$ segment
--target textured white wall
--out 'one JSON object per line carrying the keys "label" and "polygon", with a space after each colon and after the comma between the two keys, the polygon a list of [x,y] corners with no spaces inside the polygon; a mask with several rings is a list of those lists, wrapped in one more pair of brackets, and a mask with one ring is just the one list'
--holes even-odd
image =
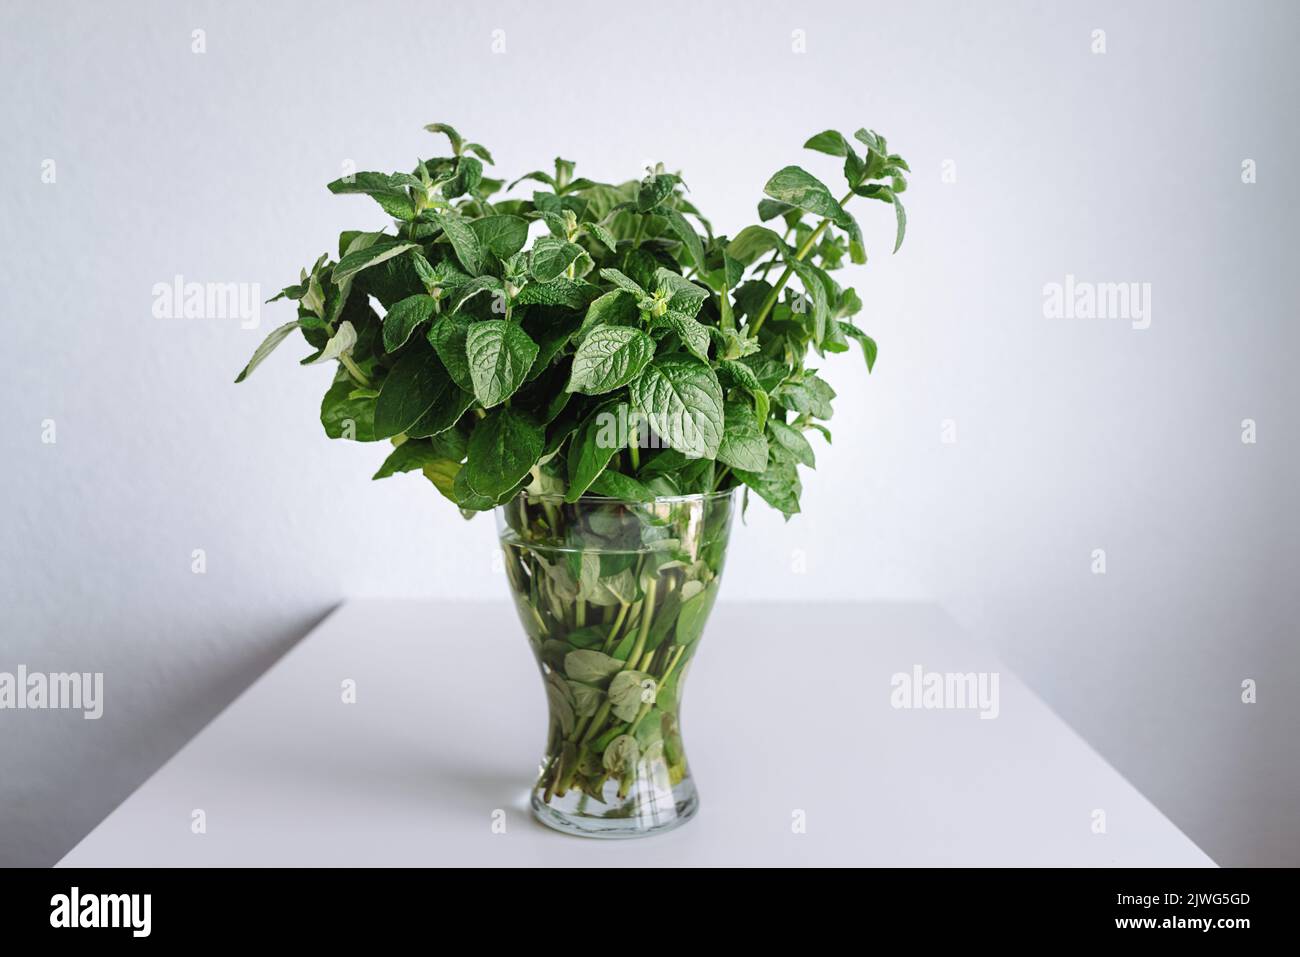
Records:
{"label": "textured white wall", "polygon": [[[330,372],[295,367],[301,347],[286,347],[238,389],[230,381],[264,333],[293,314],[283,303],[265,307],[258,331],[232,320],[154,319],[152,286],[173,279],[259,283],[268,297],[346,229],[384,224],[371,202],[324,191],[350,159],[361,169],[404,169],[435,148],[422,124],[445,119],[492,148],[506,174],[544,166],[559,152],[598,178],[626,178],[658,158],[685,171],[695,199],[724,232],[749,222],[767,175],[793,161],[835,178],[834,163],[798,147],[815,130],[872,125],[913,163],[909,239],[893,259],[888,208],[859,209],[874,260],[843,277],[859,287],[882,358],[869,382],[856,352],[827,362],[838,392],[834,447],[817,449],[821,470],[806,483],[805,514],[789,524],[756,507],[729,564],[727,598],[937,599],[1002,651],[1036,689],[1215,858],[1224,863],[1300,863],[1300,775],[1287,729],[1297,725],[1295,450],[1296,248],[1296,6],[1287,3],[1126,5],[781,3],[516,4],[488,3],[7,3],[1,13],[0,290],[7,359],[0,484],[8,512],[0,545],[0,669],[105,671],[107,711],[99,723],[53,712],[0,712],[0,863],[49,863],[338,600],[363,594],[501,598],[490,519],[466,523],[419,478],[369,483],[383,450],[325,441],[315,415]],[[1043,318],[1042,286],[1070,273],[1084,280],[1152,283],[1152,325]],[[1259,704],[1239,703],[1241,679],[1259,680]],[[1239,423],[1257,419],[1259,443],[1242,445]],[[1258,184],[1240,183],[1242,159],[1258,161]],[[1107,550],[1107,575],[1090,574],[1092,549]],[[190,573],[195,548],[207,550],[207,575]],[[57,444],[41,443],[43,420],[56,420]],[[1096,28],[1106,30],[1106,54],[1089,52]],[[206,53],[192,53],[192,30],[205,30]],[[42,183],[43,160],[56,161],[56,183]],[[792,53],[793,30],[805,31],[807,53]],[[504,30],[505,54],[492,53],[493,30]]]}

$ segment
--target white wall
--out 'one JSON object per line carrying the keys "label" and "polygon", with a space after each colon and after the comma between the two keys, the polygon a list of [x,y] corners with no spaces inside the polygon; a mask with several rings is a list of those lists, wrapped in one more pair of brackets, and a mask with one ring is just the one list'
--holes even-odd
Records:
{"label": "white wall", "polygon": [[[909,240],[893,259],[889,209],[859,209],[874,259],[851,273],[882,356],[869,382],[856,353],[827,363],[838,392],[834,447],[819,449],[802,516],[788,524],[756,507],[729,564],[727,598],[936,599],[1004,655],[1091,742],[1222,864],[1300,863],[1299,773],[1289,729],[1297,727],[1295,450],[1296,250],[1296,8],[1288,3],[1131,5],[778,3],[484,3],[6,4],[1,13],[0,269],[8,406],[0,426],[6,518],[0,546],[0,669],[105,671],[108,703],[101,722],[50,712],[0,712],[0,863],[45,863],[55,859],[340,598],[368,594],[500,599],[490,519],[466,523],[417,477],[369,483],[383,450],[325,441],[315,415],[330,372],[295,367],[302,347],[286,347],[238,389],[230,381],[267,330],[293,315],[285,303],[264,307],[258,331],[229,320],[155,319],[152,286],[172,280],[258,282],[268,297],[347,228],[383,225],[369,201],[325,192],[350,159],[361,169],[404,169],[437,148],[421,125],[445,119],[493,149],[501,171],[518,174],[564,154],[591,176],[621,180],[658,158],[685,171],[695,199],[724,232],[747,224],[768,174],[794,161],[836,178],[834,163],[798,147],[815,130],[874,126],[913,163]],[[1152,283],[1152,325],[1043,318],[1042,286],[1070,273],[1086,280]],[[1242,679],[1259,680],[1259,704],[1239,703]],[[1258,161],[1258,183],[1240,183],[1242,159]],[[1258,444],[1239,441],[1245,417],[1258,421]],[[191,574],[191,552],[206,549],[208,574]],[[1107,575],[1090,573],[1094,548],[1106,549]],[[1106,30],[1106,54],[1089,52],[1095,28]],[[43,420],[56,421],[57,444],[41,443]],[[206,30],[206,53],[192,53],[192,30]],[[793,30],[805,31],[807,54],[792,53]],[[43,160],[56,161],[56,183],[41,182]],[[501,636],[503,654],[523,653],[516,636]],[[940,442],[943,420],[955,422],[957,442]],[[493,30],[505,30],[506,53],[492,53]]]}

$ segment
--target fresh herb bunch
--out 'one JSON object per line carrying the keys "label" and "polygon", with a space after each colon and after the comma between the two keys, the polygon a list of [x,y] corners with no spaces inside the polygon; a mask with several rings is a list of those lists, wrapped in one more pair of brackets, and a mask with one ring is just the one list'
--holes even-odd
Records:
{"label": "fresh herb bunch", "polygon": [[830,276],[847,261],[866,262],[861,230],[845,207],[854,196],[893,204],[897,222],[895,252],[904,238],[905,162],[873,131],[818,133],[804,147],[842,159],[847,188],[839,200],[823,182],[797,165],[773,174],[758,205],[759,220],[730,238],[718,235],[689,200],[681,177],[658,166],[640,180],[613,185],[574,176],[574,163],[556,158],[553,172],[535,171],[518,179],[543,185],[528,198],[494,199],[505,183],[484,174],[492,154],[444,123],[425,128],[450,140],[452,156],[423,160],[412,173],[361,172],[328,184],[333,193],[366,193],[397,223],[393,232],[347,231],[339,237],[337,262],[326,254],[277,296],[298,302],[298,318],[272,331],[235,381],[241,381],[296,329],[315,351],[302,364],[337,361],[340,366],[320,408],[326,435],[365,442],[389,439],[396,447],[374,477],[419,470],[467,515],[503,504],[523,489],[577,499],[587,493],[633,502],[747,486],[787,517],[799,511],[799,466],[815,466],[807,430],[825,435],[835,393],[806,361],[858,341],[871,371],[877,344],[850,320],[863,304]]}

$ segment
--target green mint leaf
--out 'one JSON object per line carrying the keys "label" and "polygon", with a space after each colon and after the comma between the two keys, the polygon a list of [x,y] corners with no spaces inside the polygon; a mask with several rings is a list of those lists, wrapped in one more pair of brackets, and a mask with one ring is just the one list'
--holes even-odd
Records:
{"label": "green mint leaf", "polygon": [[369,195],[391,216],[404,220],[413,219],[416,213],[416,206],[406,189],[411,188],[423,190],[424,186],[419,179],[408,174],[386,174],[375,172],[359,172],[329,183],[327,187],[334,194],[350,194],[357,193]]}
{"label": "green mint leaf", "polygon": [[493,158],[489,150],[481,144],[472,142],[465,143],[463,148],[465,152],[471,152],[490,165],[495,165]]}
{"label": "green mint leaf", "polygon": [[548,282],[530,282],[524,286],[514,301],[516,306],[538,305],[549,306],[561,306],[572,309],[583,309],[601,294],[599,288],[587,282],[559,277]]}
{"label": "green mint leaf", "polygon": [[513,491],[541,457],[545,434],[532,418],[522,412],[506,407],[492,409],[475,427],[469,441],[467,463],[465,467],[465,482],[472,491],[493,501]]}
{"label": "green mint leaf", "polygon": [[691,354],[704,361],[708,361],[708,350],[710,339],[708,330],[692,316],[670,308],[662,317],[678,336]]}
{"label": "green mint leaf", "polygon": [[349,355],[357,342],[357,334],[355,328],[350,321],[345,320],[339,326],[335,334],[331,336],[322,351],[305,364],[315,364]]}
{"label": "green mint leaf", "polygon": [[612,678],[608,691],[608,696],[612,712],[618,720],[628,722],[636,718],[644,703],[654,701],[658,690],[657,683],[649,674],[631,669],[621,671]]}
{"label": "green mint leaf", "polygon": [[[349,300],[354,276],[339,277],[336,269],[333,275],[333,281],[328,284],[325,296],[326,301],[322,325],[327,326],[338,322]],[[345,233],[340,236],[340,244],[341,258],[368,248],[379,242],[389,240],[383,233]],[[313,272],[308,295],[304,301],[312,299],[316,289],[316,273]],[[390,263],[395,260],[388,258]]]}
{"label": "green mint leaf", "polygon": [[371,398],[352,398],[355,384],[346,371],[340,368],[332,385],[323,398],[319,417],[328,438],[365,442],[375,441],[377,437],[374,433],[374,413],[377,402]]}
{"label": "green mint leaf", "polygon": [[[454,290],[470,281],[471,277],[457,266],[455,260],[451,257],[440,259],[434,264],[430,265],[418,251],[411,251],[412,260],[417,276],[427,288],[440,288],[446,290]],[[424,260],[424,268],[420,265]]]}
{"label": "green mint leaf", "polygon": [[688,255],[688,264],[702,269],[704,265],[704,250],[702,240],[680,211],[671,207],[665,206],[657,211],[666,219],[670,229],[682,243]]}
{"label": "green mint leaf", "polygon": [[599,273],[600,277],[623,290],[641,298],[647,295],[646,291],[642,286],[619,270],[611,268],[602,268]]}
{"label": "green mint leaf", "polygon": [[756,374],[749,366],[740,361],[727,359],[719,360],[717,365],[718,371],[731,380],[735,384],[750,390],[762,391],[762,387]]}
{"label": "green mint leaf", "polygon": [[748,226],[741,230],[726,248],[726,254],[745,266],[749,266],[765,253],[774,250],[780,251],[786,257],[793,258],[793,251],[776,232],[766,227],[758,226]]}
{"label": "green mint leaf", "polygon": [[843,319],[857,314],[863,307],[862,302],[855,289],[851,287],[843,290],[835,307],[834,314],[837,319]]}
{"label": "green mint leaf", "polygon": [[843,170],[843,174],[848,185],[856,192],[867,176],[869,171],[867,163],[851,148],[847,148]]}
{"label": "green mint leaf", "polygon": [[606,468],[613,455],[621,448],[620,441],[627,438],[619,434],[618,429],[629,420],[627,403],[607,402],[591,412],[574,435],[568,451],[568,489],[565,496],[566,501],[575,502]]}
{"label": "green mint leaf", "polygon": [[468,300],[484,292],[492,292],[503,293],[504,289],[500,280],[490,275],[484,275],[472,279],[454,288],[454,292],[449,301],[449,311],[458,313]]}
{"label": "green mint leaf", "polygon": [[474,394],[485,409],[494,407],[509,398],[524,382],[538,353],[538,347],[519,325],[503,320],[488,320],[471,324],[466,335],[465,347]]}
{"label": "green mint leaf", "polygon": [[421,470],[422,474],[427,478],[442,495],[454,503],[459,504],[455,492],[455,480],[463,468],[459,461],[448,459],[439,459],[425,465]]}
{"label": "green mint leaf", "polygon": [[569,225],[564,216],[560,212],[550,211],[541,213],[541,218],[546,225],[552,237],[567,241]]}
{"label": "green mint leaf", "polygon": [[840,327],[840,321],[831,316],[826,323],[826,342],[822,342],[822,347],[828,352],[849,352],[849,340]]}
{"label": "green mint leaf", "polygon": [[851,149],[843,135],[834,130],[827,130],[813,136],[804,143],[804,148],[817,151],[839,157],[844,157]]}
{"label": "green mint leaf", "polygon": [[576,721],[573,692],[565,678],[557,672],[551,671],[544,677],[550,715],[558,725],[561,734],[568,736],[572,734]]}
{"label": "green mint leaf", "polygon": [[617,240],[611,232],[599,223],[592,222],[583,224],[583,228],[590,235],[607,248],[612,253],[617,251]]}
{"label": "green mint leaf", "polygon": [[645,213],[655,210],[660,204],[672,194],[675,187],[680,181],[679,177],[672,174],[665,174],[661,173],[649,176],[641,182],[637,195],[636,204],[638,211]]}
{"label": "green mint leaf", "polygon": [[857,326],[845,320],[839,320],[839,327],[843,333],[859,342],[867,365],[868,373],[872,372],[877,354],[877,345],[873,339]]}
{"label": "green mint leaf", "polygon": [[435,307],[435,299],[422,293],[406,298],[395,304],[387,313],[383,320],[383,341],[385,352],[394,353],[409,340],[415,329],[430,318]]}
{"label": "green mint leaf", "polygon": [[411,260],[417,275],[428,290],[441,285],[437,271],[418,248],[410,251]]}
{"label": "green mint leaf", "polygon": [[625,385],[637,377],[654,356],[655,344],[648,334],[638,329],[623,325],[602,325],[594,328],[582,341],[574,355],[570,379],[566,387],[567,391],[595,395],[608,392]]}
{"label": "green mint leaf", "polygon": [[853,263],[858,265],[865,264],[867,259],[864,243],[860,228],[855,219],[846,212],[845,221],[842,226],[848,238],[850,258]]}
{"label": "green mint leaf", "polygon": [[494,508],[497,503],[496,497],[484,495],[471,488],[468,483],[469,466],[465,465],[456,471],[452,481],[451,498],[459,505],[463,512],[485,511]]}
{"label": "green mint leaf", "polygon": [[461,156],[456,164],[455,171],[451,177],[439,185],[444,198],[450,200],[460,196],[474,192],[478,187],[483,177],[483,167],[481,161],[472,156]]}
{"label": "green mint leaf", "polygon": [[698,640],[703,631],[706,621],[716,599],[717,591],[717,580],[710,582],[699,592],[683,601],[677,620],[675,635],[677,644],[687,646]]}
{"label": "green mint leaf", "polygon": [[532,171],[521,176],[507,185],[507,189],[511,190],[521,182],[528,181],[533,181],[540,182],[551,187],[553,189],[557,188],[555,180],[551,174],[541,171]]}
{"label": "green mint leaf", "polygon": [[590,685],[603,687],[616,675],[622,671],[625,663],[610,656],[594,650],[576,650],[566,654],[564,660],[564,672],[568,679]]}
{"label": "green mint leaf", "polygon": [[[571,681],[570,685],[574,696],[574,709],[577,717],[584,718],[594,715],[603,703],[605,695],[601,690],[581,683]],[[599,629],[592,628],[591,632],[602,640],[604,636],[599,634]],[[571,644],[578,632],[572,632],[569,636]]]}
{"label": "green mint leaf", "polygon": [[768,469],[760,473],[749,472],[742,470],[734,470],[734,474],[747,486],[754,491],[770,505],[782,512],[787,519],[800,511],[799,499],[802,491],[802,486],[793,461],[772,456]]}
{"label": "green mint leaf", "polygon": [[632,774],[640,759],[640,749],[635,737],[627,734],[620,734],[612,739],[605,747],[602,757],[603,768],[611,775],[618,777]]}
{"label": "green mint leaf", "polygon": [[484,176],[479,183],[471,193],[472,197],[481,202],[502,189],[505,180],[497,178],[491,178]]}
{"label": "green mint leaf", "polygon": [[755,472],[764,472],[768,466],[769,446],[753,409],[743,400],[731,399],[726,402],[724,433],[718,449],[717,460],[734,468]]}
{"label": "green mint leaf", "polygon": [[466,440],[459,431],[453,430],[430,439],[408,439],[396,447],[372,478],[377,480],[399,473],[424,470],[432,466],[436,475],[444,474],[445,470],[443,463],[450,462],[458,466],[466,451]]}
{"label": "green mint leaf", "polygon": [[665,268],[659,268],[655,273],[655,288],[657,292],[668,297],[668,309],[678,312],[692,318],[697,315],[703,303],[708,297],[708,291],[680,274]]}
{"label": "green mint leaf", "polygon": [[473,394],[461,389],[450,381],[442,395],[431,404],[424,414],[404,431],[409,438],[441,438],[449,433],[474,402]]}
{"label": "green mint leaf", "polygon": [[884,139],[874,132],[861,127],[855,132],[854,136],[871,150],[880,153],[885,153],[885,143]]}
{"label": "green mint leaf", "polygon": [[471,320],[464,316],[454,315],[441,317],[431,327],[427,338],[456,385],[463,390],[472,393],[474,388],[473,382],[466,353],[466,340]]}
{"label": "green mint leaf", "polygon": [[272,331],[257,348],[244,368],[235,379],[235,384],[244,381],[258,365],[268,357],[289,334],[300,327],[300,322],[295,320],[279,327]]}
{"label": "green mint leaf", "polygon": [[530,255],[529,270],[533,278],[540,282],[548,282],[562,275],[570,264],[583,254],[584,250],[576,244],[551,237],[541,237],[534,244]]}
{"label": "green mint leaf", "polygon": [[495,214],[472,220],[469,224],[477,239],[480,247],[488,250],[501,260],[505,260],[522,250],[527,241],[528,231],[528,221],[519,216],[502,214]]}
{"label": "green mint leaf", "polygon": [[[553,314],[538,310],[530,310],[526,314],[522,324],[529,336],[538,346],[538,353],[527,376],[527,381],[531,382],[550,372],[553,376],[547,380],[546,388],[556,388],[567,379],[566,371],[553,361],[562,349],[566,347],[576,333],[582,319],[574,313]],[[568,395],[561,389],[556,395]]]}
{"label": "green mint leaf", "polygon": [[777,419],[773,419],[767,423],[769,431],[776,442],[789,453],[798,463],[811,468],[815,466],[815,456],[812,447],[801,431]]}
{"label": "green mint leaf", "polygon": [[770,393],[774,392],[787,376],[789,370],[781,363],[767,356],[759,355],[745,356],[741,361],[750,368],[758,379],[763,390]]}
{"label": "green mint leaf", "polygon": [[[610,497],[632,502],[648,502],[654,500],[655,494],[642,483],[624,474],[606,469],[597,476],[587,491],[592,494]],[[653,647],[647,642],[647,651]]]}
{"label": "green mint leaf", "polygon": [[845,221],[846,215],[840,204],[821,181],[798,166],[788,166],[774,174],[765,187],[764,192],[774,199],[795,206],[839,224]]}
{"label": "green mint leaf", "polygon": [[268,304],[284,299],[296,301],[302,300],[307,293],[308,289],[308,285],[302,283],[301,285],[289,286],[284,288],[274,296],[264,301]]}
{"label": "green mint leaf", "polygon": [[757,211],[761,222],[766,222],[779,216],[785,216],[793,212],[797,211],[797,207],[772,199],[762,199],[757,206]]}
{"label": "green mint leaf", "polygon": [[481,271],[481,248],[474,231],[460,214],[448,211],[432,211],[427,214],[443,231],[450,242],[457,257],[464,268],[471,276],[478,275]]}
{"label": "green mint leaf", "polygon": [[351,251],[340,260],[333,270],[333,282],[338,284],[364,270],[397,256],[410,249],[416,248],[417,244],[411,242],[390,240],[384,241],[376,241],[371,245]]}
{"label": "green mint leaf", "polygon": [[875,199],[882,202],[893,203],[893,192],[890,187],[882,184],[873,183],[858,186],[854,190],[855,194],[867,198]]}
{"label": "green mint leaf", "polygon": [[813,333],[813,342],[819,346],[825,341],[829,313],[829,307],[826,289],[816,269],[805,260],[791,258],[786,262],[798,277],[812,303]]}
{"label": "green mint leaf", "polygon": [[722,436],[724,420],[722,390],[714,372],[707,364],[694,357],[675,355],[655,359],[629,387],[633,407],[645,416],[657,435],[670,447],[690,457],[715,458]]}
{"label": "green mint leaf", "polygon": [[635,296],[621,289],[616,289],[597,298],[588,306],[586,314],[577,334],[580,341],[589,330],[604,325],[633,325],[639,323],[640,315]]}
{"label": "green mint leaf", "polygon": [[821,419],[828,419],[832,417],[831,401],[837,395],[830,385],[809,370],[781,386],[776,397],[785,405],[797,412],[808,414]]}
{"label": "green mint leaf", "polygon": [[905,210],[898,197],[897,191],[892,191],[892,201],[895,209],[897,226],[896,229],[896,240],[893,252],[896,253],[901,246],[905,235],[907,219]]}
{"label": "green mint leaf", "polygon": [[458,156],[462,154],[464,143],[463,139],[460,135],[453,127],[448,124],[442,123],[431,123],[424,127],[425,130],[436,134],[442,134],[447,136],[451,144],[454,154]]}
{"label": "green mint leaf", "polygon": [[431,435],[454,424],[468,404],[433,351],[425,347],[406,352],[387,374],[375,403],[374,428],[376,438],[387,438],[403,432],[412,437]]}

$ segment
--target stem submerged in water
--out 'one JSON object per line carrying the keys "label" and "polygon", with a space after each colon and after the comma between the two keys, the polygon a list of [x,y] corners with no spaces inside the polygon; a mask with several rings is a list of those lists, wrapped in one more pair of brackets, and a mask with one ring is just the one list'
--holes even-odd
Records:
{"label": "stem submerged in water", "polygon": [[613,625],[603,646],[602,651],[606,654],[615,647],[619,633],[626,618],[630,607],[628,603],[620,603],[620,608],[614,621]]}
{"label": "stem submerged in water", "polygon": [[656,578],[650,578],[646,588],[646,593],[643,605],[643,613],[638,637],[632,649],[624,666],[624,670],[634,669],[643,654],[653,616],[657,582]]}
{"label": "stem submerged in water", "polygon": [[[550,717],[546,748],[534,794],[534,806],[562,819],[602,820],[660,818],[686,797],[676,788],[690,776],[676,730],[681,671],[691,646],[677,642],[682,586],[713,588],[721,568],[730,504],[660,502],[639,516],[633,504],[601,502],[579,506],[579,513],[546,497],[522,497],[502,512],[510,530],[503,540],[515,563],[507,566],[508,579],[546,680]],[[589,586],[595,558],[601,559],[596,573],[607,588]],[[729,510],[704,515],[706,507]],[[675,789],[670,802],[663,788]]]}

